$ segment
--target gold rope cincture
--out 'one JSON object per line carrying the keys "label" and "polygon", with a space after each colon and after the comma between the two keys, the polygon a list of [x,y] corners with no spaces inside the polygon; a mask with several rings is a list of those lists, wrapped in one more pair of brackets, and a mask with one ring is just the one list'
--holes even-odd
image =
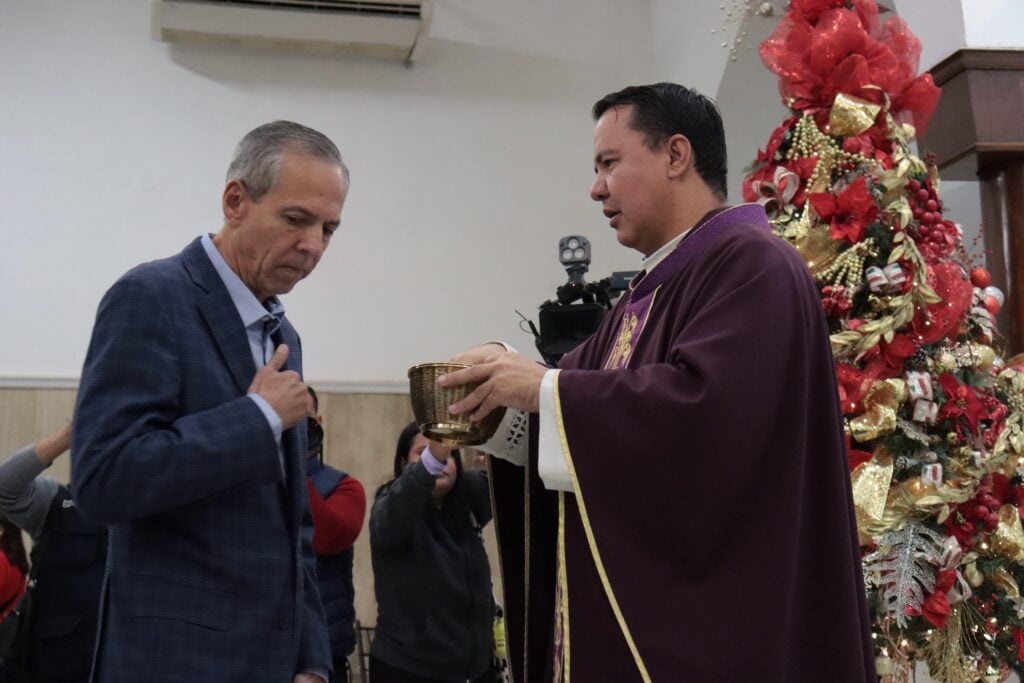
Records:
{"label": "gold rope cincture", "polygon": [[[506,577],[502,554],[497,552],[498,569],[501,582],[500,591],[501,603],[504,608],[504,614],[508,615],[508,605],[504,589]],[[491,502],[495,500],[494,480],[491,457],[487,457],[486,462],[487,479],[490,498]],[[501,530],[497,515],[493,515],[492,522],[496,538],[500,548]],[[528,525],[525,537],[524,550],[528,562]],[[502,618],[504,631],[508,634],[508,619],[504,615]],[[510,670],[508,674],[510,683],[516,683]],[[528,573],[524,572],[526,579],[526,587],[528,591]],[[524,674],[525,672],[525,651],[524,647]],[[525,515],[528,520],[528,506]],[[508,646],[506,638],[506,651]]]}
{"label": "gold rope cincture", "polygon": [[557,541],[556,576],[555,647],[555,655],[553,665],[554,680],[563,683],[569,683],[570,679],[569,665],[570,661],[569,646],[568,593],[565,545],[565,492],[560,490],[558,494],[559,506],[559,519]]}

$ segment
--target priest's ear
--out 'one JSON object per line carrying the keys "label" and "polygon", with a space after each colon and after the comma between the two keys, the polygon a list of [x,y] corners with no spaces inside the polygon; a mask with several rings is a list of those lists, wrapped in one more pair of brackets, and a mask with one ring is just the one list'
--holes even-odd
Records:
{"label": "priest's ear", "polygon": [[682,176],[692,167],[693,156],[693,152],[691,144],[688,138],[681,134],[674,134],[666,141],[666,150],[668,154],[668,178],[676,178]]}

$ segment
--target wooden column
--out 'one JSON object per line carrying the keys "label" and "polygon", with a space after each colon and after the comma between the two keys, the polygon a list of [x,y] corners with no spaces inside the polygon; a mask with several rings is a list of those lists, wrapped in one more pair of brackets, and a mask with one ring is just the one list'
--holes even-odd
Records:
{"label": "wooden column", "polygon": [[985,247],[988,252],[987,266],[993,277],[993,284],[1004,292],[1006,300],[998,320],[1000,332],[1007,338],[1007,356],[1024,351],[1024,50],[993,50],[963,49],[946,58],[931,70],[934,80],[944,90],[928,131],[920,140],[921,152],[934,152],[943,178],[955,180],[980,180]]}
{"label": "wooden column", "polygon": [[987,266],[993,277],[993,281],[1005,294],[1005,304],[998,317],[999,330],[1007,337],[1009,355],[1024,351],[1024,269],[1024,158],[991,165],[980,171],[983,220],[985,245],[988,252]]}

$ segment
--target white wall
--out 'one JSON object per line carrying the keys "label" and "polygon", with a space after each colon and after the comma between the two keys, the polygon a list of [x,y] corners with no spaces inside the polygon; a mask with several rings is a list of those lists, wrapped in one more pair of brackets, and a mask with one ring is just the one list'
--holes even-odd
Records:
{"label": "white wall", "polygon": [[[48,0],[0,0],[0,199],[3,203],[0,285],[7,296],[7,319],[17,327],[0,359],[0,384],[16,378],[78,378],[98,298],[116,277],[137,262],[172,254],[198,233],[219,228],[219,191],[233,144],[251,127],[275,118],[291,118],[319,128],[337,140],[354,175],[342,229],[317,271],[284,300],[303,336],[308,378],[321,384],[402,383],[407,365],[444,357],[478,340],[499,336],[530,352],[533,339],[519,330],[515,308],[530,316],[566,277],[555,259],[558,237],[583,232],[594,244],[593,278],[637,267],[636,254],[620,248],[587,191],[592,177],[590,105],[598,98],[627,84],[665,80],[683,82],[716,97],[723,110],[730,154],[730,196],[737,202],[742,171],[784,115],[773,76],[760,63],[756,48],[776,21],[741,13],[742,2],[684,3],[666,0],[436,0],[432,31],[415,66],[356,57],[310,56],[225,47],[168,45],[150,39],[150,3],[139,0]],[[962,0],[896,0],[897,9],[924,42],[923,69],[971,39],[1002,45],[1023,22],[1024,4],[1016,0],[971,0],[970,11],[962,12]],[[969,232],[980,222],[976,184],[948,183],[946,201]],[[735,62],[726,47],[740,37]]]}
{"label": "white wall", "polygon": [[228,47],[170,45],[151,40],[149,3],[136,0],[49,0],[2,0],[0,7],[0,198],[3,210],[0,286],[6,295],[5,318],[19,333],[8,335],[0,361],[0,378],[77,378],[97,304],[112,281],[133,264],[175,253],[197,234],[220,226],[219,196],[231,150],[244,132],[270,119],[290,118],[318,128],[336,140],[352,171],[352,188],[340,231],[316,272],[284,301],[303,338],[308,378],[318,383],[404,382],[404,370],[413,363],[444,358],[475,342],[499,336],[530,352],[533,339],[519,331],[515,308],[530,316],[566,277],[557,260],[557,238],[569,233],[585,233],[594,244],[593,276],[636,267],[637,257],[619,246],[588,191],[592,176],[590,104],[628,83],[651,80],[651,25],[648,1],[437,0],[432,33],[414,67],[356,57],[306,56]]}
{"label": "white wall", "polygon": [[[739,34],[745,13],[744,4],[733,0],[694,2],[680,2],[676,0],[650,0],[654,41],[653,45],[655,80],[664,80],[682,83],[712,97],[717,93],[722,76],[730,57],[730,50]],[[743,50],[741,42],[738,52]]]}

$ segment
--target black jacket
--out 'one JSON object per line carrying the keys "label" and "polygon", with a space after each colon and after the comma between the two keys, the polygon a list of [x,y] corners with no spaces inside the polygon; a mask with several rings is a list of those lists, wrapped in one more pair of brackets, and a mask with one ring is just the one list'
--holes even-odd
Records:
{"label": "black jacket", "polygon": [[494,604],[492,595],[490,568],[479,530],[492,519],[487,478],[479,471],[462,471],[440,510],[431,501],[434,479],[420,462],[407,467],[400,477],[377,493],[370,519],[371,551],[378,608],[378,621],[371,653],[383,662],[418,675],[441,680],[460,681],[473,680],[483,674],[492,661]]}

